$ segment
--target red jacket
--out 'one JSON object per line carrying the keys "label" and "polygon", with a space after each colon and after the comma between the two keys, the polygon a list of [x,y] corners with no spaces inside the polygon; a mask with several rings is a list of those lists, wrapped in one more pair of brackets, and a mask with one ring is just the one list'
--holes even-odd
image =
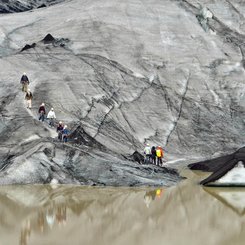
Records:
{"label": "red jacket", "polygon": [[40,106],[38,111],[40,114],[42,110],[44,113],[45,114],[46,114],[45,107],[44,106]]}

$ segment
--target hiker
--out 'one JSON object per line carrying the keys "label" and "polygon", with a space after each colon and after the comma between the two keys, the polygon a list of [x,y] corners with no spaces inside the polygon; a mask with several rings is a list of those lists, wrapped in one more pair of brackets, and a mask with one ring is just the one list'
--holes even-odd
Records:
{"label": "hiker", "polygon": [[144,196],[144,201],[147,207],[148,209],[150,204],[150,203],[155,200],[156,196],[156,191],[154,190],[149,190],[151,191],[147,191]]}
{"label": "hiker", "polygon": [[46,112],[45,109],[45,105],[46,104],[42,103],[39,108],[38,112],[39,114],[39,122],[41,119],[43,123],[44,121]]}
{"label": "hiker", "polygon": [[156,164],[156,147],[154,146],[152,146],[151,151],[151,160],[152,164]]}
{"label": "hiker", "polygon": [[56,116],[53,108],[51,108],[51,109],[48,113],[47,117],[49,120],[49,125],[50,127],[54,127],[54,119],[56,119]]}
{"label": "hiker", "polygon": [[62,133],[64,126],[63,128],[63,123],[60,121],[58,125],[56,130],[58,134],[58,138],[61,142],[62,140]]}
{"label": "hiker", "polygon": [[67,125],[65,125],[62,131],[62,141],[66,143],[68,140],[68,134],[69,132],[67,128]]}
{"label": "hiker", "polygon": [[20,82],[22,85],[22,90],[23,92],[27,92],[28,90],[29,80],[25,72],[24,72],[21,78]]}
{"label": "hiker", "polygon": [[162,166],[162,160],[163,154],[163,150],[161,146],[158,146],[156,149],[157,163],[156,165],[161,166]]}
{"label": "hiker", "polygon": [[146,147],[144,148],[145,162],[146,163],[152,162],[151,161],[151,149],[149,145],[150,144],[146,144]]}
{"label": "hiker", "polygon": [[158,189],[154,192],[156,192],[156,197],[160,199],[163,193],[163,189]]}
{"label": "hiker", "polygon": [[33,96],[29,88],[27,92],[26,91],[25,99],[27,102],[27,108],[31,109],[32,107],[32,100]]}

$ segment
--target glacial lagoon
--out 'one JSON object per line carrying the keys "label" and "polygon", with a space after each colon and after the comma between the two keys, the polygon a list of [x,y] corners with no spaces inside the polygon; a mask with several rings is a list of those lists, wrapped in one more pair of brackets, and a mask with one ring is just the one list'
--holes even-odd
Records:
{"label": "glacial lagoon", "polygon": [[244,203],[245,191],[240,188],[231,189],[227,188],[204,188],[197,183],[204,176],[189,171],[188,178],[176,186],[168,188],[138,188],[88,187],[59,185],[0,186],[0,227],[1,245],[13,244],[24,245],[49,245],[56,244],[65,245],[69,244],[76,245],[115,244],[119,245],[152,244],[159,244],[178,245],[182,244],[195,245],[213,245],[233,245],[244,244],[245,232],[245,218],[244,214],[245,202]]}

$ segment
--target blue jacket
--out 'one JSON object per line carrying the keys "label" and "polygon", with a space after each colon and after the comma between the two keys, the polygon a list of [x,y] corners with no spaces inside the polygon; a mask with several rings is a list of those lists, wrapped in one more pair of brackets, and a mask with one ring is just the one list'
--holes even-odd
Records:
{"label": "blue jacket", "polygon": [[67,129],[63,129],[62,134],[64,134],[68,135],[69,134],[69,130]]}

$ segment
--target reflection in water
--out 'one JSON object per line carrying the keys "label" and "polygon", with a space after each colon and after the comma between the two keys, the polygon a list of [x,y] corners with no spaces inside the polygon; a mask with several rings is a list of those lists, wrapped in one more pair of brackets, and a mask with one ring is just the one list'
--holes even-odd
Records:
{"label": "reflection in water", "polygon": [[[30,239],[32,229],[35,229],[34,233],[46,234],[56,226],[65,226],[66,224],[67,214],[66,209],[67,211],[67,205],[65,204],[56,204],[55,202],[51,202],[53,203],[45,209],[41,208],[41,209],[37,211],[37,214],[33,214],[32,218],[29,217],[25,220],[21,230],[20,241],[20,245],[27,245],[28,243],[29,237]],[[144,198],[147,207],[149,208],[149,206],[150,202],[161,198],[163,191],[163,189],[158,189],[154,190],[146,191]],[[72,206],[69,206],[70,210],[75,214],[79,214],[81,212],[76,212],[76,207]]]}
{"label": "reflection in water", "polygon": [[31,228],[30,221],[31,220],[27,219],[21,230],[20,243],[22,245],[27,245],[27,242],[31,234]]}
{"label": "reflection in water", "polygon": [[234,187],[230,188],[226,187],[221,188],[209,187],[204,187],[204,190],[209,193],[220,201],[225,205],[230,208],[238,214],[242,216],[243,215],[245,214],[245,192],[244,188],[240,188]]}
{"label": "reflection in water", "polygon": [[49,209],[46,214],[46,221],[48,225],[50,228],[51,229],[53,228],[55,220],[55,213],[54,208],[50,209]]}
{"label": "reflection in water", "polygon": [[29,239],[31,235],[31,230],[36,228],[35,232],[38,233],[44,233],[44,231],[52,230],[55,225],[61,225],[65,226],[66,224],[66,206],[64,205],[57,205],[59,206],[51,205],[54,207],[50,208],[50,206],[46,211],[44,210],[39,210],[36,215],[35,215],[30,219],[29,217],[25,220],[21,230],[20,241],[20,245],[27,245]]}
{"label": "reflection in water", "polygon": [[200,186],[184,180],[180,185],[166,189],[155,189],[101,188],[65,186],[60,186],[53,190],[50,186],[10,186],[0,187],[0,228],[1,244],[40,245],[50,245],[54,244],[65,245],[69,244],[76,245],[91,245],[95,244],[108,245],[162,244],[173,245],[181,244],[196,245],[220,245],[242,245],[245,238],[245,216],[239,216],[230,207],[216,199]]}
{"label": "reflection in water", "polygon": [[149,207],[151,202],[155,200],[156,196],[158,199],[161,198],[163,191],[163,189],[157,189],[155,190],[151,190],[146,192],[144,196],[144,201],[147,207],[148,209]]}

